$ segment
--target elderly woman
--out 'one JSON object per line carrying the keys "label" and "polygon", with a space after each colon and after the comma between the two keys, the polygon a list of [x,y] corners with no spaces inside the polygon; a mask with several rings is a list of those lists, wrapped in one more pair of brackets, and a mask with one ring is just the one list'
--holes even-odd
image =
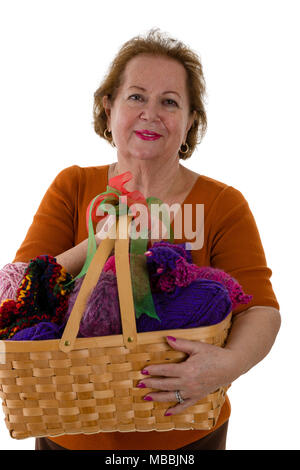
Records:
{"label": "elderly woman", "polygon": [[[109,165],[90,167],[71,166],[60,172],[44,196],[25,239],[13,261],[26,261],[42,253],[52,254],[73,276],[79,273],[85,260],[87,249],[85,211],[92,198],[105,190],[109,179],[130,170],[133,176],[126,186],[128,191],[139,190],[145,197],[154,196],[168,204],[191,204],[194,210],[196,204],[204,204],[204,237],[202,246],[192,251],[193,262],[199,266],[210,266],[222,269],[236,278],[246,292],[253,295],[251,303],[246,306],[241,305],[233,311],[233,324],[225,349],[199,342],[173,338],[168,339],[171,348],[188,353],[188,358],[180,364],[152,365],[145,368],[140,385],[156,389],[156,393],[150,393],[144,398],[159,402],[173,402],[177,391],[178,404],[168,410],[168,414],[178,414],[221,386],[230,384],[264,358],[271,349],[280,326],[279,307],[270,282],[271,270],[267,267],[264,252],[253,216],[245,199],[239,191],[223,183],[191,171],[179,163],[191,156],[200,137],[204,135],[206,128],[206,115],[203,103],[205,87],[201,63],[196,54],[183,44],[153,30],[145,37],[137,37],[125,43],[114,60],[104,81],[95,93],[94,120],[95,131],[117,149],[117,162]],[[90,435],[74,435],[37,439],[36,449],[165,449],[225,449],[225,444],[230,405],[227,396],[216,425],[212,430],[198,430],[134,433],[109,432]],[[179,242],[190,241],[183,237]]]}

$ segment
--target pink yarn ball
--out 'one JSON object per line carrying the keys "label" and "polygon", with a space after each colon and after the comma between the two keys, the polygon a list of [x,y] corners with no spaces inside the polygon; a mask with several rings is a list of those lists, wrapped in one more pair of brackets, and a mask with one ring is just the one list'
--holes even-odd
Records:
{"label": "pink yarn ball", "polygon": [[28,265],[28,263],[20,262],[13,263],[9,263],[4,266],[0,271],[0,305],[3,300],[9,299],[16,300],[16,296],[17,290],[22,279],[26,268]]}

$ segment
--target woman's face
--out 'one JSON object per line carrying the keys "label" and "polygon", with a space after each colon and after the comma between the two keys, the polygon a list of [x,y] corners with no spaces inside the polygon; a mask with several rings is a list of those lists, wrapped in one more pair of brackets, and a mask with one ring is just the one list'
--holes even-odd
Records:
{"label": "woman's face", "polygon": [[112,106],[108,99],[104,96],[103,103],[108,117],[107,126],[112,133],[113,140],[118,150],[118,154],[126,158],[133,158],[141,160],[157,159],[166,159],[177,156],[181,145],[186,141],[187,133],[193,122],[194,113],[190,113],[189,101],[186,86],[186,72],[183,66],[175,60],[159,56],[154,56],[143,54],[135,57],[129,61],[124,71],[123,80]]}

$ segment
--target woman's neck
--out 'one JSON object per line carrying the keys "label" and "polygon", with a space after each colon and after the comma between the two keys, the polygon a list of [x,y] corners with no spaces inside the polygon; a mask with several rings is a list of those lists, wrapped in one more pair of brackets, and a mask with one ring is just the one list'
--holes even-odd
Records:
{"label": "woman's neck", "polygon": [[150,196],[156,197],[166,202],[176,196],[177,193],[181,191],[184,181],[184,172],[185,168],[179,164],[179,160],[178,158],[172,162],[158,163],[152,161],[128,162],[124,162],[120,159],[115,163],[110,166],[108,175],[109,179],[128,171],[132,173],[132,179],[126,184],[126,188],[128,191],[139,190],[144,196],[146,198]]}

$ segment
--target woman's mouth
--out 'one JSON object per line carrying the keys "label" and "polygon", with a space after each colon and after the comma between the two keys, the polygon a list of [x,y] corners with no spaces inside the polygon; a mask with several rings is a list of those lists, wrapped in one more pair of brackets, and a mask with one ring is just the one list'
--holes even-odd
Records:
{"label": "woman's mouth", "polygon": [[140,131],[135,131],[136,136],[143,140],[153,141],[158,139],[162,136],[161,135],[151,131],[145,130],[138,130]]}

